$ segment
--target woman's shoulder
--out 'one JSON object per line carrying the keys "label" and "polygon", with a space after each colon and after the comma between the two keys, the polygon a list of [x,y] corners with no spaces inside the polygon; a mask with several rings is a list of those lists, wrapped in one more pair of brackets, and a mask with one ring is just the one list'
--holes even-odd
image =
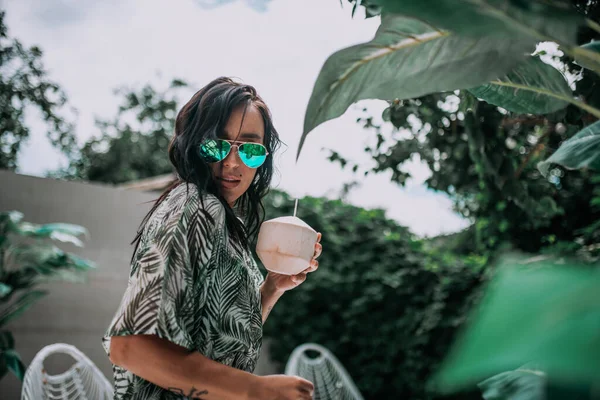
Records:
{"label": "woman's shoulder", "polygon": [[200,193],[196,185],[191,183],[184,182],[174,188],[165,200],[165,204],[166,208],[179,213],[185,212],[194,214],[200,217],[207,214],[214,218],[219,219],[224,215],[225,210],[223,205],[215,195],[208,193]]}
{"label": "woman's shoulder", "polygon": [[181,183],[172,189],[154,211],[143,230],[142,241],[155,240],[171,240],[173,235],[187,234],[190,229],[198,229],[204,233],[209,232],[224,225],[225,217],[225,211],[224,207],[217,197],[211,194],[200,194],[196,185],[192,184]]}

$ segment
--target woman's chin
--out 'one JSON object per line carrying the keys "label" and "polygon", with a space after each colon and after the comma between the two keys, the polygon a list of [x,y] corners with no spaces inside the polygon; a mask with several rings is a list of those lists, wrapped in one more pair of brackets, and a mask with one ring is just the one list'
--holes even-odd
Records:
{"label": "woman's chin", "polygon": [[222,189],[222,193],[223,197],[232,208],[237,200],[241,197],[241,195],[236,193],[231,193],[234,191],[230,190]]}

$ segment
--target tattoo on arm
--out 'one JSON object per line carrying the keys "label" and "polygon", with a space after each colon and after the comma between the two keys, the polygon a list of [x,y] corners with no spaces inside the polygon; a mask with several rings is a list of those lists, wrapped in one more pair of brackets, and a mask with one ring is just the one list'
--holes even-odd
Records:
{"label": "tattoo on arm", "polygon": [[183,396],[188,399],[197,400],[203,400],[202,395],[207,395],[209,391],[205,390],[201,391],[192,386],[192,387],[189,393],[185,395],[185,393],[182,389],[173,387],[169,387],[168,390],[173,392],[178,395]]}
{"label": "tattoo on arm", "polygon": [[270,313],[273,308],[272,304],[271,306],[268,307],[266,312],[265,315],[264,319],[266,320]]}

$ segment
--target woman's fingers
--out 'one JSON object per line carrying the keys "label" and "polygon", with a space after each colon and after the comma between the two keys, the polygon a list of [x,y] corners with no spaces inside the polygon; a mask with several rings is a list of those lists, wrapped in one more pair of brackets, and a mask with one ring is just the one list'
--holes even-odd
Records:
{"label": "woman's fingers", "polygon": [[313,272],[318,269],[319,263],[317,260],[313,259],[314,260],[311,260],[310,266],[305,270],[302,272],[305,273]]}
{"label": "woman's fingers", "polygon": [[306,400],[311,400],[313,399],[314,389],[314,384],[311,382],[305,379],[299,377],[298,382],[298,387],[297,387],[300,396],[299,399]]}
{"label": "woman's fingers", "polygon": [[307,272],[302,272],[300,273],[292,276],[292,281],[297,284],[303,283],[306,279]]}
{"label": "woman's fingers", "polygon": [[315,245],[315,250],[313,258],[315,259],[317,258],[321,255],[322,251],[322,246],[321,244],[317,242]]}
{"label": "woman's fingers", "polygon": [[[306,278],[306,274],[312,272],[316,271],[318,269],[319,263],[316,259],[321,255],[322,251],[322,245],[318,242],[320,242],[322,236],[320,232],[317,235],[317,241],[315,244],[315,249],[313,257],[308,268],[304,270],[301,274],[304,274],[304,278],[302,280],[303,282]],[[296,280],[293,281],[296,282]]]}

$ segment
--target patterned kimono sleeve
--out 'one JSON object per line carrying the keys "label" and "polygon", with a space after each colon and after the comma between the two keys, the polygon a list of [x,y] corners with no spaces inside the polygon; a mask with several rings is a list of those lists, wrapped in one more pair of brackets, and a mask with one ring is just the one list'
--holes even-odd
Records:
{"label": "patterned kimono sleeve", "polygon": [[127,288],[119,308],[103,340],[105,350],[109,353],[110,337],[141,334],[156,335],[191,350],[195,348],[203,333],[202,314],[210,283],[214,255],[220,242],[225,218],[224,210],[217,198],[208,198],[201,202],[196,195],[186,199],[180,211],[174,212],[160,224],[155,233],[136,256]]}

